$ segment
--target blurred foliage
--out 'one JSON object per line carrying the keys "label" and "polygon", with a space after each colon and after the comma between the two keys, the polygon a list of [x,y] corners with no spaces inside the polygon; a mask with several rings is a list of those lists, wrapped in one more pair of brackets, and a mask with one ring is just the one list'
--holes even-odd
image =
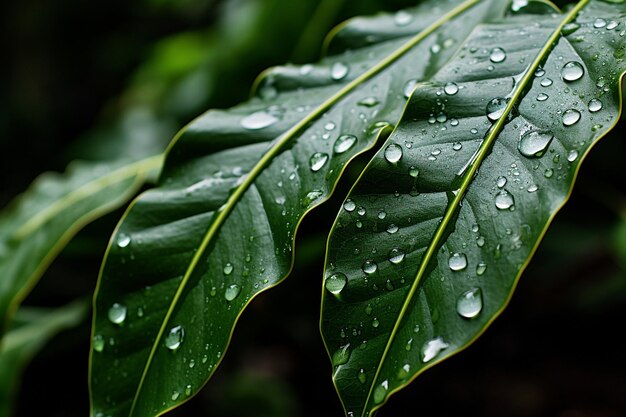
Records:
{"label": "blurred foliage", "polygon": [[[0,80],[0,201],[2,207],[44,170],[62,171],[72,158],[108,159],[135,154],[149,145],[162,150],[180,127],[208,108],[229,106],[246,98],[255,77],[265,68],[290,61],[302,63],[319,58],[323,37],[334,25],[352,16],[399,9],[415,4],[416,0],[190,0],[86,1],[9,0],[0,5],[0,44],[6,54]],[[471,349],[428,373],[390,403],[384,415],[414,416],[414,404],[421,404],[421,416],[626,416],[626,366],[621,359],[626,343],[612,336],[626,308],[626,196],[622,159],[626,151],[622,126],[602,141],[584,164],[572,201],[560,214],[523,278],[509,309]],[[321,271],[325,241],[319,230],[328,230],[341,201],[336,197],[304,221],[297,244],[297,265],[290,280],[256,300],[243,317],[225,363],[200,396],[172,414],[182,416],[341,416],[341,409],[330,381],[330,370],[317,328]],[[17,415],[84,415],[88,407],[87,381],[88,323],[55,340],[27,367],[17,401]],[[91,296],[106,241],[121,214],[117,212],[87,227],[70,244],[26,303],[39,306],[55,306],[81,296]],[[336,196],[347,189],[351,175],[346,175]]]}

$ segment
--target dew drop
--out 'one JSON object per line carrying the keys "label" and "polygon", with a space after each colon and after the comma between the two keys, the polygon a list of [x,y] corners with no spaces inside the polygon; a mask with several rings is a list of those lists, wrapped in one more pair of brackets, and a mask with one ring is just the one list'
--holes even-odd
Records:
{"label": "dew drop", "polygon": [[376,272],[378,267],[376,263],[372,260],[367,260],[362,266],[362,268],[363,272],[369,275],[374,273]]}
{"label": "dew drop", "polygon": [[169,349],[173,351],[177,350],[181,345],[183,341],[184,337],[184,328],[179,325],[170,329],[165,339],[165,346]]}
{"label": "dew drop", "polygon": [[361,106],[370,108],[375,106],[379,104],[379,100],[375,97],[366,97],[358,102],[357,104]]}
{"label": "dew drop", "polygon": [[489,57],[491,62],[495,63],[499,63],[503,62],[506,58],[506,54],[504,50],[502,48],[496,47],[491,50],[490,57]]}
{"label": "dew drop", "polygon": [[399,229],[399,227],[398,226],[394,224],[390,224],[387,228],[386,232],[387,231],[390,234],[395,234]]}
{"label": "dew drop", "polygon": [[95,335],[92,342],[94,351],[98,352],[102,352],[104,350],[105,342],[105,341],[102,335]]}
{"label": "dew drop", "polygon": [[448,262],[449,268],[453,271],[459,271],[464,270],[467,266],[467,258],[465,254],[457,252],[451,255]]}
{"label": "dew drop", "polygon": [[574,22],[570,22],[565,25],[562,30],[562,34],[565,36],[567,36],[573,33],[580,28],[580,25],[578,23]]}
{"label": "dew drop", "polygon": [[568,109],[563,113],[563,117],[562,119],[563,125],[567,126],[571,126],[575,124],[579,121],[581,117],[581,113],[577,110],[573,109]]}
{"label": "dew drop", "polygon": [[409,169],[409,175],[413,178],[417,178],[419,174],[419,171],[417,167],[413,166],[412,165]]}
{"label": "dew drop", "polygon": [[390,163],[394,164],[398,162],[402,158],[403,152],[402,147],[399,145],[391,143],[385,150],[384,155],[386,160]]}
{"label": "dew drop", "polygon": [[552,79],[548,78],[544,78],[540,83],[541,86],[544,87],[548,87],[552,85],[553,83]]}
{"label": "dew drop", "polygon": [[238,296],[241,291],[241,287],[236,284],[232,284],[227,287],[226,287],[225,291],[224,296],[227,301],[232,301]]}
{"label": "dew drop", "polygon": [[512,194],[505,190],[501,190],[496,196],[495,199],[495,203],[496,207],[500,210],[508,210],[514,207],[514,198]]}
{"label": "dew drop", "polygon": [[120,325],[125,321],[127,314],[127,307],[119,303],[115,303],[108,309],[108,318],[112,323]]}
{"label": "dew drop", "polygon": [[601,18],[597,18],[594,23],[594,28],[602,28],[606,26],[607,24],[606,20]]}
{"label": "dew drop", "polygon": [[322,168],[326,163],[327,162],[329,157],[327,153],[315,152],[311,157],[309,161],[311,171],[316,172],[317,172],[322,169]]}
{"label": "dew drop", "polygon": [[440,336],[436,338],[429,341],[424,344],[421,351],[422,361],[426,363],[433,359],[443,350],[449,347],[449,344],[444,341]]}
{"label": "dew drop", "polygon": [[571,150],[568,154],[567,160],[570,162],[573,162],[578,158],[579,154],[577,150]]}
{"label": "dew drop", "polygon": [[458,85],[457,84],[453,82],[448,82],[444,87],[444,92],[448,95],[454,95],[458,93],[459,89]]}
{"label": "dew drop", "polygon": [[379,324],[379,320],[376,318],[374,318],[372,322],[372,326],[375,328],[378,328],[380,323]]}
{"label": "dew drop", "polygon": [[478,288],[474,288],[465,292],[458,298],[456,306],[457,306],[457,313],[461,316],[465,318],[474,318],[479,314],[483,307],[482,294],[481,290]]}
{"label": "dew drop", "polygon": [[229,275],[233,273],[234,267],[232,263],[228,262],[227,262],[224,267],[223,270],[224,275]]}
{"label": "dew drop", "polygon": [[518,143],[518,151],[524,156],[528,158],[538,158],[544,155],[554,137],[551,132],[543,131],[530,131],[523,134]]}
{"label": "dew drop", "polygon": [[589,111],[593,113],[593,112],[597,112],[601,110],[603,106],[603,105],[601,101],[597,99],[593,99],[589,101],[588,106]]}
{"label": "dew drop", "polygon": [[192,392],[192,388],[191,385],[187,385],[185,388],[185,394],[186,396],[190,396]]}
{"label": "dew drop", "polygon": [[120,233],[117,238],[117,246],[121,248],[124,248],[128,246],[131,242],[131,237],[123,233]]}
{"label": "dew drop", "polygon": [[343,290],[346,285],[347,281],[347,276],[342,273],[335,273],[326,279],[325,287],[331,294],[337,295]]}
{"label": "dew drop", "polygon": [[503,176],[502,176],[498,178],[497,177],[496,184],[498,188],[502,188],[506,185],[507,181],[507,178]]}
{"label": "dew drop", "polygon": [[583,66],[579,63],[575,61],[570,61],[564,65],[561,71],[561,76],[564,80],[568,82],[572,82],[580,79],[584,74],[584,70]]}
{"label": "dew drop", "polygon": [[179,392],[175,391],[174,392],[171,397],[172,401],[175,401],[179,398],[180,394]]}
{"label": "dew drop", "polygon": [[265,128],[272,125],[278,121],[277,117],[271,114],[264,111],[260,111],[251,114],[245,117],[241,121],[241,125],[245,128],[251,130],[256,130],[260,129]]}
{"label": "dew drop", "polygon": [[375,388],[373,396],[374,401],[376,404],[380,404],[386,397],[389,388],[388,381],[386,380],[379,385]]}
{"label": "dew drop", "polygon": [[486,108],[487,116],[490,121],[494,122],[500,119],[504,113],[506,109],[509,100],[505,98],[493,98],[488,104]]}
{"label": "dew drop", "polygon": [[332,361],[333,366],[338,366],[346,364],[349,360],[350,356],[350,345],[349,343],[343,346],[342,346],[333,354]]}
{"label": "dew drop", "polygon": [[332,65],[331,70],[331,78],[336,81],[338,81],[344,78],[348,75],[349,71],[349,67],[345,64],[341,62],[337,62]]}
{"label": "dew drop", "polygon": [[367,380],[367,376],[364,370],[365,369],[360,369],[357,374],[357,377],[359,381],[361,384],[365,384]]}
{"label": "dew drop", "polygon": [[334,151],[336,154],[340,154],[344,153],[353,147],[357,141],[357,137],[353,135],[340,135],[334,144]]}
{"label": "dew drop", "polygon": [[405,98],[409,98],[411,95],[417,84],[417,80],[416,79],[412,79],[406,82],[403,90],[404,96]]}
{"label": "dew drop", "polygon": [[544,93],[541,93],[537,95],[536,100],[540,102],[546,101],[549,97],[548,95]]}
{"label": "dew drop", "polygon": [[476,269],[476,273],[478,276],[482,276],[485,272],[487,268],[487,267],[486,263],[483,262],[479,262],[477,265]]}
{"label": "dew drop", "polygon": [[394,264],[398,264],[402,262],[404,260],[405,256],[405,252],[398,248],[395,248],[391,249],[388,256],[389,256],[389,261]]}
{"label": "dew drop", "polygon": [[394,17],[394,21],[397,26],[405,26],[409,24],[412,21],[413,17],[411,14],[406,11],[402,10],[401,10],[396,13]]}
{"label": "dew drop", "polygon": [[349,199],[347,199],[344,204],[344,209],[349,212],[353,212],[356,208],[356,204],[353,200]]}
{"label": "dew drop", "polygon": [[385,218],[386,218],[387,213],[383,210],[380,210],[377,215],[378,219],[383,220]]}
{"label": "dew drop", "polygon": [[452,147],[452,148],[454,151],[458,151],[462,149],[462,143],[458,142],[455,142]]}

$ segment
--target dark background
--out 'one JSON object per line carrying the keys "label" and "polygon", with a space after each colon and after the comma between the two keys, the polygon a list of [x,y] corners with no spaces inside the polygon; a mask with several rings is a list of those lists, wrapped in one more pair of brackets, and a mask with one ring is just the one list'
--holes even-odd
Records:
{"label": "dark background", "polygon": [[[411,6],[415,0],[92,0],[12,0],[1,5],[0,41],[3,53],[0,82],[0,206],[24,190],[37,175],[46,170],[62,171],[71,159],[130,153],[143,136],[164,147],[178,128],[209,107],[227,107],[245,99],[256,75],[269,65],[317,60],[323,35],[333,26],[348,17]],[[600,142],[585,162],[570,204],[560,213],[522,279],[509,308],[473,346],[418,378],[410,387],[391,398],[379,416],[518,416],[615,417],[626,415],[626,340],[623,336],[626,313],[626,203],[623,168],[626,147],[623,124]],[[224,363],[201,394],[171,415],[235,417],[342,416],[342,410],[331,383],[331,369],[317,329],[325,236],[318,231],[328,230],[341,201],[337,197],[304,220],[296,245],[297,267],[286,283],[260,296],[243,315]],[[89,323],[57,336],[26,370],[16,415],[81,416],[88,413],[87,370]],[[60,256],[26,304],[52,306],[92,294],[106,241],[122,211],[118,211],[86,227]],[[336,196],[340,196],[350,181],[344,180]]]}

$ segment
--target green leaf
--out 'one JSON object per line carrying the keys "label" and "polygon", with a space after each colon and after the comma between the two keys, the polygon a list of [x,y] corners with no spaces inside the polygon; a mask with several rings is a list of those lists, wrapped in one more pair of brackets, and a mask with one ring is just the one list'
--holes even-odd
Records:
{"label": "green leaf", "polygon": [[625,68],[624,5],[610,5],[597,1],[581,1],[566,13],[533,7],[534,14],[523,13],[477,27],[463,44],[463,49],[428,82],[419,85],[411,98],[401,122],[366,169],[346,200],[329,240],[321,328],[334,368],[333,379],[348,416],[368,416],[381,406],[391,394],[403,388],[425,370],[471,344],[505,308],[519,278],[557,211],[568,199],[581,162],[591,147],[617,123],[621,110],[620,82]]}
{"label": "green leaf", "polygon": [[109,162],[105,163],[77,162],[71,163],[65,174],[49,173],[41,175],[25,193],[17,198],[0,215],[0,306],[0,336],[2,332],[2,327],[58,254],[75,234],[85,225],[97,218],[117,208],[134,196],[146,176],[159,168],[162,160],[162,156],[155,156],[143,160],[128,162]]}
{"label": "green leaf", "polygon": [[87,310],[86,302],[76,302],[57,309],[21,308],[17,313],[11,330],[6,335],[0,346],[0,416],[11,416],[11,410],[19,385],[22,372],[33,356],[42,348],[51,337],[63,330],[76,326],[85,317]]}
{"label": "green leaf", "polygon": [[95,301],[94,340],[108,341],[91,354],[91,379],[92,413],[116,416],[152,416],[161,414],[190,398],[204,385],[221,360],[239,315],[254,296],[280,282],[291,270],[293,241],[299,222],[307,212],[327,199],[349,160],[368,149],[398,121],[415,80],[428,79],[438,67],[456,53],[460,45],[453,40],[463,38],[478,23],[503,14],[505,5],[498,1],[447,1],[429,1],[401,17],[385,15],[353,20],[336,31],[328,49],[335,54],[315,65],[278,67],[265,73],[252,100],[226,111],[209,111],[182,131],[169,149],[159,186],[138,198],[123,218],[104,261]]}

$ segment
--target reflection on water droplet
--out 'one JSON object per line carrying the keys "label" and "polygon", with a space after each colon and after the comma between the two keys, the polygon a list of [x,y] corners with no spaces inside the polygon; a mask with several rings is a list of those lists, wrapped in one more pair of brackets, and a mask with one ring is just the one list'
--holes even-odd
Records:
{"label": "reflection on water droplet", "polygon": [[444,87],[444,92],[448,95],[454,95],[458,93],[459,89],[458,85],[453,82],[448,82]]}
{"label": "reflection on water droplet", "polygon": [[177,350],[181,345],[183,341],[184,337],[184,328],[179,325],[170,329],[168,333],[165,338],[165,346],[169,349],[173,351]]}
{"label": "reflection on water droplet", "polygon": [[338,81],[344,78],[348,75],[349,71],[349,67],[345,64],[341,62],[335,62],[331,68],[331,78],[336,81]]}
{"label": "reflection on water droplet", "polygon": [[593,113],[593,112],[597,112],[601,110],[603,106],[603,105],[601,101],[597,99],[593,99],[589,101],[588,106],[589,111]]}
{"label": "reflection on water droplet", "polygon": [[477,265],[476,269],[476,273],[478,276],[482,276],[485,272],[487,268],[487,267],[486,263],[483,262],[479,262]]}
{"label": "reflection on water droplet", "polygon": [[394,224],[390,224],[387,229],[387,232],[390,234],[394,234],[400,229]]}
{"label": "reflection on water droplet", "polygon": [[327,153],[315,152],[311,157],[309,163],[310,161],[310,167],[311,171],[316,172],[317,172],[322,169],[322,168],[326,163],[329,157]]}
{"label": "reflection on water droplet", "polygon": [[325,287],[331,294],[337,295],[343,290],[346,285],[347,281],[347,276],[342,273],[335,273],[326,279]]}
{"label": "reflection on water droplet", "polygon": [[544,87],[548,87],[552,85],[553,83],[553,81],[549,78],[544,78],[540,83],[540,85]]}
{"label": "reflection on water droplet", "polygon": [[423,362],[426,363],[434,358],[443,350],[449,347],[449,344],[444,341],[440,336],[436,338],[431,340],[425,343],[422,348],[421,353]]}
{"label": "reflection on water droplet", "polygon": [[186,396],[190,396],[192,392],[192,388],[191,385],[187,385],[185,388],[185,394]]}
{"label": "reflection on water droplet", "polygon": [[369,275],[375,273],[377,270],[377,264],[372,260],[367,260],[362,266],[362,271]]}
{"label": "reflection on water droplet", "polygon": [[493,48],[490,54],[490,61],[494,63],[499,63],[503,62],[506,58],[506,54],[504,50],[502,48],[496,47],[497,48]]}
{"label": "reflection on water droplet", "polygon": [[127,314],[127,307],[119,303],[115,303],[108,309],[108,318],[112,323],[117,324],[121,324],[125,321]]}
{"label": "reflection on water droplet", "polygon": [[419,171],[417,167],[413,166],[412,165],[409,169],[409,175],[413,178],[417,178],[419,174]]}
{"label": "reflection on water droplet", "polygon": [[356,204],[353,200],[349,199],[347,199],[344,204],[344,209],[349,212],[353,212],[356,208]]}
{"label": "reflection on water droplet", "polygon": [[386,160],[390,163],[394,164],[398,162],[402,158],[403,152],[402,147],[399,145],[392,143],[385,150],[384,155]]}
{"label": "reflection on water droplet", "polygon": [[583,66],[579,63],[575,61],[570,61],[564,65],[561,71],[561,76],[564,80],[568,82],[572,82],[580,79],[584,74],[584,70]]}
{"label": "reflection on water droplet", "polygon": [[233,264],[229,262],[227,262],[224,267],[223,270],[224,275],[229,275],[233,272],[234,268]]}
{"label": "reflection on water droplet", "polygon": [[494,122],[500,119],[506,109],[509,100],[505,98],[493,98],[488,104],[486,108],[487,116],[490,121]]}
{"label": "reflection on water droplet", "polygon": [[528,158],[537,158],[544,155],[554,137],[551,132],[543,131],[530,131],[523,134],[518,143],[518,149],[521,154]]}
{"label": "reflection on water droplet", "polygon": [[334,145],[334,152],[337,154],[341,154],[347,151],[352,148],[357,141],[357,137],[353,135],[340,135]]}
{"label": "reflection on water droplet", "polygon": [[343,346],[342,346],[333,354],[332,361],[333,366],[338,366],[346,364],[349,360],[350,356],[350,345],[349,343]]}
{"label": "reflection on water droplet", "polygon": [[117,243],[118,247],[123,248],[127,247],[131,242],[131,237],[123,233],[120,233],[117,238]]}
{"label": "reflection on water droplet", "polygon": [[389,261],[394,264],[398,264],[402,262],[405,258],[405,254],[401,249],[397,248],[393,248],[389,253]]}
{"label": "reflection on water droplet", "polygon": [[271,114],[264,111],[260,111],[251,114],[245,117],[241,121],[241,125],[245,128],[251,130],[256,130],[264,128],[274,124],[278,121],[277,117]]}
{"label": "reflection on water droplet", "polygon": [[544,93],[541,93],[537,95],[536,100],[542,102],[542,101],[546,101],[549,97],[548,95]]}
{"label": "reflection on water droplet", "polygon": [[224,296],[226,300],[230,302],[231,301],[235,299],[239,294],[241,290],[240,286],[236,284],[230,284],[225,290]]}
{"label": "reflection on water droplet", "polygon": [[568,109],[563,113],[563,117],[562,120],[564,125],[566,126],[570,126],[575,124],[579,121],[581,117],[581,113],[578,111],[574,109]]}
{"label": "reflection on water droplet", "polygon": [[464,270],[467,266],[467,258],[465,254],[461,253],[454,253],[449,259],[448,263],[449,267],[452,271],[459,271]]}
{"label": "reflection on water droplet", "polygon": [[502,176],[498,178],[497,177],[496,184],[498,188],[502,188],[506,185],[507,181],[507,178],[503,176]]}
{"label": "reflection on water droplet", "polygon": [[379,385],[375,388],[373,396],[374,401],[376,404],[380,404],[385,398],[387,394],[389,388],[388,381],[386,380]]}
{"label": "reflection on water droplet", "polygon": [[508,210],[514,207],[514,197],[506,190],[502,190],[496,195],[495,199],[495,203],[496,207],[500,210]]}
{"label": "reflection on water droplet", "polygon": [[606,26],[607,24],[606,20],[605,20],[601,18],[597,18],[594,23],[594,28],[602,28]]}
{"label": "reflection on water droplet", "polygon": [[567,160],[570,162],[573,162],[578,158],[579,154],[577,150],[571,150],[568,154]]}
{"label": "reflection on water droplet", "polygon": [[465,318],[474,318],[479,314],[483,307],[482,294],[481,290],[478,288],[474,288],[465,292],[458,298],[457,303],[457,313],[461,316]]}

